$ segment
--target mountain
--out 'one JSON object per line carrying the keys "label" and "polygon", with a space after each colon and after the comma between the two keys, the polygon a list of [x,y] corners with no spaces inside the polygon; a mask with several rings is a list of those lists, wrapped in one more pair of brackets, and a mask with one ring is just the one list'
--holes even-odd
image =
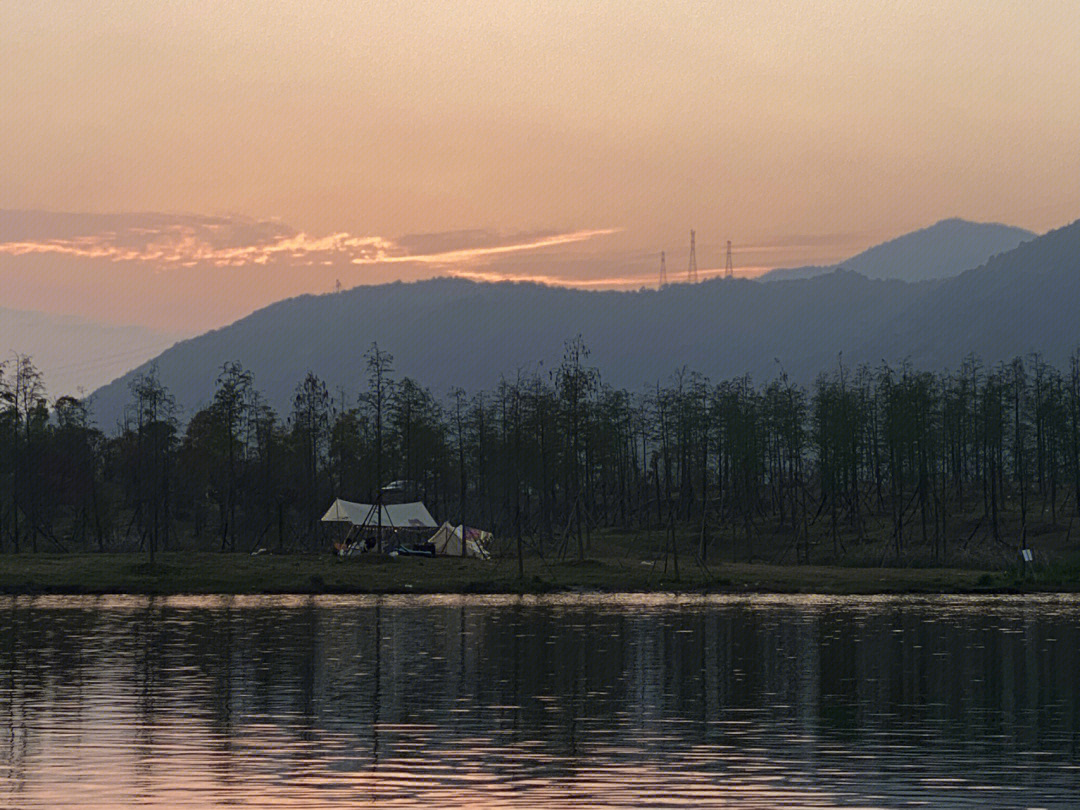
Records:
{"label": "mountain", "polygon": [[1037,235],[1017,227],[991,223],[975,223],[956,218],[943,220],[927,228],[910,233],[871,248],[833,267],[815,266],[772,270],[758,278],[765,281],[789,280],[821,275],[839,267],[859,273],[869,278],[902,280],[910,282],[954,277],[965,271],[979,266],[995,255],[1007,252]]}
{"label": "mountain", "polygon": [[[480,283],[451,279],[363,287],[331,295],[305,296],[276,303],[229,326],[177,344],[156,358],[161,377],[188,411],[209,402],[221,364],[236,359],[253,372],[257,386],[282,413],[290,409],[293,391],[308,369],[323,377],[331,391],[357,392],[364,387],[364,353],[373,341],[394,355],[396,376],[409,376],[443,395],[458,385],[470,392],[495,386],[501,376],[553,368],[561,358],[565,341],[580,334],[591,351],[590,361],[610,384],[640,390],[684,366],[718,379],[750,373],[757,379],[770,379],[782,368],[794,379],[805,383],[836,365],[841,351],[845,365],[909,359],[925,368],[955,367],[971,351],[990,364],[1037,348],[1051,361],[1062,365],[1080,338],[1074,315],[1080,307],[1080,222],[1033,240],[955,278],[914,283],[869,278],[843,269],[812,278],[764,284],[736,279],[629,292],[599,292],[510,283]],[[93,395],[100,424],[113,425],[127,399],[130,375],[147,370],[146,364]]]}
{"label": "mountain", "polygon": [[841,269],[841,265],[824,266],[820,265],[809,265],[792,268],[776,268],[756,277],[757,281],[771,282],[776,281],[787,281],[805,279],[826,274]]}
{"label": "mountain", "polygon": [[1009,252],[994,257],[981,266],[943,283],[937,293],[925,296],[919,304],[870,335],[862,351],[867,356],[895,356],[899,347],[915,366],[927,368],[956,367],[965,354],[973,352],[989,364],[1038,351],[1049,362],[1062,369],[1080,342],[1077,314],[1080,309],[1080,221],[1027,242]]}
{"label": "mountain", "polygon": [[[394,356],[397,377],[409,376],[443,394],[458,386],[470,391],[495,386],[503,375],[554,368],[562,357],[565,341],[581,334],[606,382],[635,389],[663,378],[682,365],[719,377],[744,374],[772,375],[778,356],[790,368],[822,368],[875,323],[895,316],[918,294],[911,284],[869,280],[851,273],[839,272],[808,281],[765,286],[748,280],[715,280],[696,285],[672,285],[658,291],[596,292],[519,283],[485,283],[448,279],[364,287],[324,296],[304,296],[276,303],[231,325],[178,344],[156,358],[161,377],[188,410],[206,403],[212,394],[215,378],[225,360],[238,360],[254,374],[257,385],[277,409],[288,411],[295,386],[310,369],[336,390],[358,391],[365,383],[364,354],[374,340]],[[128,398],[129,374],[94,393],[95,409],[102,425],[113,424]]]}

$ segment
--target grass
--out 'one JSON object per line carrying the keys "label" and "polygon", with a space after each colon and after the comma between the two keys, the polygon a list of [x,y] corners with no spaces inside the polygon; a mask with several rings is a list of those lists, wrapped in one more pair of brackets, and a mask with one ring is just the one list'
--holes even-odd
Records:
{"label": "grass", "polygon": [[[145,553],[0,554],[0,593],[267,594],[296,593],[539,593],[582,590],[607,592],[628,591],[746,592],[845,594],[927,593],[982,593],[1080,590],[1080,549],[1057,538],[1039,538],[1035,571],[1021,571],[1003,547],[983,543],[966,552],[960,543],[952,545],[949,568],[935,564],[927,549],[912,549],[903,566],[895,565],[887,537],[855,544],[852,537],[841,565],[830,560],[831,543],[817,542],[812,565],[795,565],[788,537],[761,532],[753,543],[756,559],[745,563],[749,550],[738,536],[714,536],[708,568],[697,565],[690,550],[698,545],[695,531],[678,531],[680,576],[657,555],[666,542],[662,532],[594,531],[584,562],[575,560],[576,542],[571,540],[561,561],[549,544],[545,557],[526,556],[524,577],[519,579],[516,559],[510,556],[488,561],[455,558],[387,557],[374,555],[342,559],[326,554],[251,555],[191,550],[160,554],[152,564]],[[513,548],[504,542],[504,555]]]}
{"label": "grass", "polygon": [[524,579],[518,579],[516,560],[485,561],[453,558],[363,557],[340,560],[329,555],[261,555],[174,552],[160,555],[152,564],[144,554],[109,553],[37,554],[0,555],[0,593],[122,593],[155,594],[210,593],[250,594],[269,593],[537,593],[580,590],[597,591],[680,591],[857,594],[900,593],[983,593],[1029,591],[1080,591],[1080,568],[1046,569],[1026,578],[1016,571],[945,568],[907,568],[717,563],[705,569],[683,559],[679,578],[661,564],[608,556],[582,562],[527,559]]}

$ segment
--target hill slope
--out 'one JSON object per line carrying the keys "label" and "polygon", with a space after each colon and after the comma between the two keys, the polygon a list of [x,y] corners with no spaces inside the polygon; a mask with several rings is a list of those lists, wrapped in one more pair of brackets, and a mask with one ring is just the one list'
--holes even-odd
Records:
{"label": "hill slope", "polygon": [[[909,282],[953,277],[967,270],[981,265],[993,256],[1009,251],[1026,241],[1035,238],[1036,234],[1020,228],[993,223],[975,223],[959,219],[946,219],[926,228],[910,233],[871,248],[837,265],[870,278],[903,280]],[[772,281],[811,277],[830,272],[834,267],[808,267],[775,269],[761,276],[759,280]]]}
{"label": "hill slope", "polygon": [[943,284],[939,294],[927,296],[917,307],[912,307],[870,337],[863,350],[866,355],[894,356],[900,346],[914,365],[927,368],[955,367],[966,353],[972,352],[991,363],[1034,352],[1042,353],[1047,361],[1061,368],[1066,364],[1069,355],[1080,343],[1077,313],[1080,308],[1080,223],[1075,223],[1025,243],[1010,252],[993,257],[983,266],[968,271]]}
{"label": "hill slope", "polygon": [[[358,392],[365,378],[363,354],[374,341],[394,355],[396,375],[412,377],[443,394],[457,386],[470,390],[495,386],[501,376],[558,365],[566,341],[581,333],[606,381],[633,389],[666,377],[682,365],[716,376],[772,375],[778,356],[790,370],[818,370],[878,322],[894,317],[921,292],[911,285],[869,280],[850,273],[835,273],[818,279],[774,285],[717,280],[694,286],[674,285],[661,291],[595,292],[511,283],[489,284],[449,279],[358,288],[333,295],[300,297],[274,304],[224,328],[178,344],[156,358],[161,376],[186,409],[208,402],[218,370],[226,360],[238,360],[252,371],[259,387],[279,410],[288,410],[294,388],[310,368],[334,389]],[[94,394],[99,422],[111,426],[127,399],[130,373]]]}
{"label": "hill slope", "polygon": [[[396,376],[410,376],[443,395],[457,385],[469,391],[495,386],[501,376],[558,365],[565,341],[581,334],[606,382],[634,389],[657,382],[684,365],[716,379],[749,373],[762,380],[775,375],[778,360],[792,377],[803,382],[834,366],[841,351],[846,365],[908,359],[926,368],[953,367],[972,350],[991,363],[1036,348],[1060,364],[1080,339],[1074,314],[1080,305],[1080,222],[1038,238],[954,279],[914,283],[869,279],[853,272],[837,271],[809,279],[765,284],[742,280],[720,280],[633,292],[592,292],[513,283],[486,284],[450,279],[359,288],[333,295],[300,297],[277,303],[224,328],[178,344],[156,358],[162,378],[187,410],[208,402],[218,370],[225,361],[238,360],[253,372],[257,385],[279,411],[288,412],[295,387],[309,369],[352,396],[364,386],[364,353],[374,340],[395,356]],[[94,394],[99,422],[111,427],[127,399],[129,374]]]}

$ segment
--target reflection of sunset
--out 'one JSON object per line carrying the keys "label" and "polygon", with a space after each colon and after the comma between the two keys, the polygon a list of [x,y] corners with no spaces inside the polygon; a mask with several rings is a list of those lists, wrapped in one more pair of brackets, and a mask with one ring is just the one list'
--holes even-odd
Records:
{"label": "reflection of sunset", "polygon": [[[22,809],[274,807],[302,810],[360,806],[467,808],[811,807],[834,808],[898,807],[919,800],[936,807],[1005,806],[1018,782],[1038,783],[1046,805],[1070,801],[1078,785],[1069,763],[1077,719],[1070,653],[1077,643],[1077,599],[1057,597],[1019,599],[592,594],[543,597],[53,597],[0,599],[0,641],[6,673],[0,684],[0,806]],[[996,678],[1001,659],[1014,662],[1017,680]]]}

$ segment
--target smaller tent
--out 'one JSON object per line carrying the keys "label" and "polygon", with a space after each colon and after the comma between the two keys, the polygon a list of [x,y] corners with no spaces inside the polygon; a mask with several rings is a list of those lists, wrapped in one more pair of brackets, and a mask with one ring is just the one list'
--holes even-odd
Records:
{"label": "smaller tent", "polygon": [[465,556],[483,559],[488,559],[490,555],[487,549],[487,544],[492,538],[492,533],[472,528],[460,526],[454,527],[449,522],[445,522],[427,542],[434,546],[436,555],[441,556],[462,556],[462,539],[464,535]]}

